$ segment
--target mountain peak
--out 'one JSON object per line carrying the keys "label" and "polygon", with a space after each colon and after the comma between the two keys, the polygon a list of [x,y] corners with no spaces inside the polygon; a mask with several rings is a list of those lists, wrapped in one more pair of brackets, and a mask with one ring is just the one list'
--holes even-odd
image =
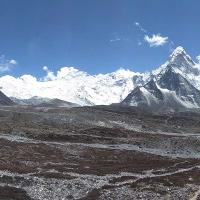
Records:
{"label": "mountain peak", "polygon": [[195,63],[182,46],[177,46],[179,47],[175,48],[171,55],[170,55],[168,60],[162,65],[157,69],[152,72],[154,73],[152,74],[157,75],[166,71],[169,67],[174,68],[175,71],[177,71],[183,75],[191,74],[196,75],[200,74],[199,73],[199,70],[195,68]]}
{"label": "mountain peak", "polygon": [[172,62],[176,60],[177,59],[184,58],[186,60],[192,60],[190,56],[186,53],[185,49],[181,46],[178,46],[178,47],[174,49],[174,50],[170,56],[170,61]]}
{"label": "mountain peak", "polygon": [[173,52],[170,56],[169,61],[170,65],[171,64],[188,67],[189,65],[190,67],[195,65],[195,64],[191,57],[187,54],[185,50],[182,46],[178,46]]}
{"label": "mountain peak", "polygon": [[179,46],[175,48],[171,56],[174,55],[187,54],[185,50],[182,46]]}
{"label": "mountain peak", "polygon": [[186,73],[193,71],[193,68],[195,64],[191,57],[188,55],[183,47],[180,46],[176,48],[170,56],[168,61],[167,64],[169,65],[173,65],[177,66],[180,70]]}

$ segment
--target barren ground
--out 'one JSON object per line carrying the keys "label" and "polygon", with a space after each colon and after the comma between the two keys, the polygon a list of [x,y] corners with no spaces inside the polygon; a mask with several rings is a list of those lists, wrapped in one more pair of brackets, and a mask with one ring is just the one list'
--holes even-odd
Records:
{"label": "barren ground", "polygon": [[101,106],[66,109],[66,108],[16,107],[0,107],[0,200],[66,200],[70,199],[87,200],[113,200],[138,200],[161,199],[194,200],[200,199],[200,115],[196,113],[181,113],[161,115],[152,114],[133,108],[122,108]]}

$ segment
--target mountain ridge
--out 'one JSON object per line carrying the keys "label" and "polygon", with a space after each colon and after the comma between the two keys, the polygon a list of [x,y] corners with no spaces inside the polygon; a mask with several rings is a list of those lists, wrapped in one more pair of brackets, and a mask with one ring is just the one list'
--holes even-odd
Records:
{"label": "mountain ridge", "polygon": [[7,106],[11,106],[15,104],[13,101],[2,92],[0,90],[0,105]]}
{"label": "mountain ridge", "polygon": [[[160,73],[154,73],[153,77],[150,81],[136,89],[133,90],[121,103],[121,105],[135,106],[146,107],[153,110],[164,109],[168,110],[170,109],[174,110],[185,109],[192,109],[200,107],[200,92],[187,78],[184,74],[184,70],[178,71],[185,66],[186,66],[185,70],[189,71],[194,74],[193,68],[195,65],[195,63],[191,61],[189,56],[187,56],[185,50],[179,47],[176,52],[174,52],[170,57],[170,61],[167,61],[162,67],[161,65],[161,70],[156,71]],[[177,64],[177,59],[180,61]],[[175,54],[178,58],[174,56]]]}
{"label": "mountain ridge", "polygon": [[2,90],[7,96],[19,99],[29,99],[35,96],[38,96],[42,98],[48,98],[52,99],[56,97],[61,100],[78,104],[82,106],[89,105],[109,105],[109,104],[122,102],[136,87],[145,85],[153,78],[161,76],[170,65],[174,70],[189,81],[195,88],[200,89],[200,71],[196,64],[183,48],[179,46],[172,53],[164,64],[150,72],[142,73],[130,71],[131,70],[120,69],[115,72],[106,74],[92,75],[87,74],[72,67],[64,67],[59,70],[56,75],[52,72],[48,71],[47,76],[42,79],[44,80],[38,80],[34,77],[30,75],[24,75],[18,78],[16,78],[7,75],[0,78],[0,85],[3,89]]}

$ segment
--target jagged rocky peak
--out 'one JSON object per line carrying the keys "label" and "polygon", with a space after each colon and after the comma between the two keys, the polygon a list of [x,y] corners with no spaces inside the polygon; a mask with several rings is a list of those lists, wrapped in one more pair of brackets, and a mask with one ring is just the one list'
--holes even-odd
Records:
{"label": "jagged rocky peak", "polygon": [[157,82],[161,88],[167,89],[167,90],[175,92],[177,96],[183,100],[189,101],[193,103],[194,103],[194,99],[196,99],[198,103],[196,104],[200,105],[200,91],[195,88],[188,80],[175,71],[174,71],[173,67],[171,67],[169,66],[165,73],[157,80]]}
{"label": "jagged rocky peak", "polygon": [[160,100],[163,100],[163,95],[159,89],[157,84],[155,80],[153,79],[151,79],[148,83],[143,86],[143,87],[155,97]]}
{"label": "jagged rocky peak", "polygon": [[134,106],[139,106],[140,104],[145,105],[147,104],[146,98],[141,89],[142,87],[137,86],[125,99],[121,102],[121,105]]}
{"label": "jagged rocky peak", "polygon": [[[179,85],[183,83],[183,78],[180,74],[175,71],[177,70],[175,70],[173,65],[168,65],[165,70],[164,73],[159,74],[158,79],[157,77],[157,82],[160,86],[160,87],[170,90],[174,91],[181,86]],[[185,78],[184,80],[186,80]]]}
{"label": "jagged rocky peak", "polygon": [[180,46],[176,48],[170,56],[169,61],[169,63],[176,65],[187,65],[194,66],[195,64],[191,57],[188,55],[183,47]]}
{"label": "jagged rocky peak", "polygon": [[[136,88],[122,101],[122,105],[139,106],[139,107],[148,108],[154,110],[167,110],[192,109],[200,107],[200,91],[193,86],[183,75],[182,71],[177,69],[177,65],[173,64],[169,64],[164,66],[162,71],[158,75],[151,79],[145,84],[141,87]],[[181,54],[182,50],[179,53],[177,49],[177,54]],[[186,55],[184,50],[184,54]]]}
{"label": "jagged rocky peak", "polygon": [[187,55],[187,54],[185,50],[182,46],[177,46],[179,47],[176,47],[170,57],[172,56],[173,57],[174,56],[181,55],[185,54],[183,55]]}
{"label": "jagged rocky peak", "polygon": [[153,75],[155,76],[159,76],[164,73],[165,73],[166,70],[168,70],[169,66],[173,68],[176,72],[180,74],[186,78],[189,78],[192,83],[191,77],[200,75],[200,71],[199,68],[196,67],[196,64],[192,59],[187,53],[183,47],[179,46],[180,47],[177,47],[169,57],[169,58],[165,63],[155,70],[152,71]]}

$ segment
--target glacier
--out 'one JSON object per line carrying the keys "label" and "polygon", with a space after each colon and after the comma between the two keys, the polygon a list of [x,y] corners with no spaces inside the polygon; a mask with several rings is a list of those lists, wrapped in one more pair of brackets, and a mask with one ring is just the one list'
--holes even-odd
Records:
{"label": "glacier", "polygon": [[35,97],[48,98],[54,98],[78,104],[82,106],[91,105],[108,105],[114,103],[118,103],[125,99],[132,90],[138,86],[141,86],[149,82],[152,77],[155,77],[162,73],[169,64],[174,65],[174,70],[189,81],[191,83],[198,89],[200,89],[200,69],[199,64],[194,62],[190,56],[186,52],[183,47],[177,47],[169,57],[165,63],[149,72],[141,73],[143,72],[136,72],[126,69],[121,68],[114,72],[105,74],[90,75],[86,72],[81,71],[73,67],[63,67],[55,74],[46,67],[42,68],[46,71],[46,76],[39,79],[31,75],[24,75],[19,77],[15,77],[7,75],[0,77],[0,86],[3,93],[10,97],[21,99],[27,99]]}

